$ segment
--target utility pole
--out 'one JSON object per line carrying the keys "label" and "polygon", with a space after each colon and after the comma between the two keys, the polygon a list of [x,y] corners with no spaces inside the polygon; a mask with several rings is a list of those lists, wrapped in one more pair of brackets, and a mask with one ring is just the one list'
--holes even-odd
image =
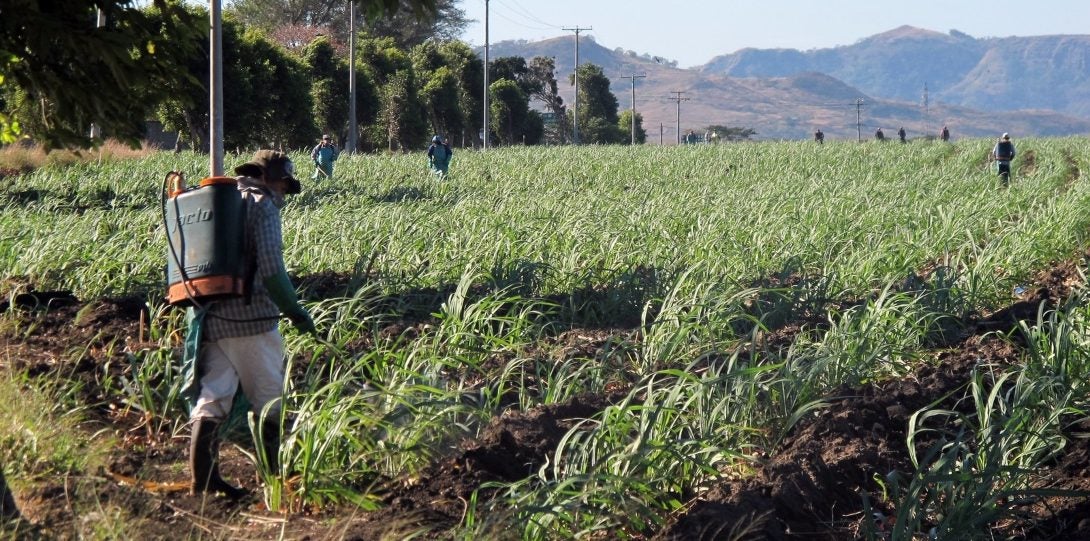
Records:
{"label": "utility pole", "polygon": [[484,84],[483,107],[483,119],[482,136],[483,149],[488,149],[489,145],[489,0],[485,0],[485,15],[484,26],[485,38],[484,61]]}
{"label": "utility pole", "polygon": [[[97,12],[96,24],[96,28],[101,28],[105,26],[106,19],[105,14],[102,9],[98,9]],[[89,137],[93,140],[100,136],[100,130],[98,126],[92,121],[90,128],[90,132]]]}
{"label": "utility pole", "polygon": [[211,23],[210,46],[211,56],[209,77],[210,105],[210,138],[209,143],[210,165],[210,178],[223,175],[224,150],[223,139],[223,100],[222,39],[222,13],[220,0],[211,0],[210,15]]}
{"label": "utility pole", "polygon": [[356,23],[355,0],[349,0],[349,17],[350,21],[349,44],[349,122],[348,139],[346,148],[350,154],[355,153],[357,149],[357,127],[356,90],[355,53]]}
{"label": "utility pole", "polygon": [[929,99],[927,83],[925,81],[924,86],[923,97],[925,112],[925,121],[926,133],[930,135],[931,133],[931,129],[929,113]]}
{"label": "utility pole", "polygon": [[566,31],[573,31],[575,34],[575,68],[574,73],[575,91],[575,95],[573,113],[573,145],[579,145],[578,122],[579,90],[579,77],[578,73],[579,65],[579,32],[587,30],[593,30],[593,27],[582,28],[577,26],[572,28],[561,28]]}
{"label": "utility pole", "polygon": [[857,142],[862,142],[861,131],[861,111],[864,102],[863,98],[857,98],[856,102],[857,130]]}
{"label": "utility pole", "polygon": [[677,105],[677,112],[676,116],[677,128],[677,144],[680,145],[681,143],[680,112],[680,105],[682,101],[689,101],[691,98],[683,98],[682,95],[686,92],[682,91],[671,91],[672,94],[675,94],[675,97],[670,99],[675,100]]}
{"label": "utility pole", "polygon": [[660,122],[660,145],[661,147],[664,143],[664,127],[663,123]]}
{"label": "utility pole", "polygon": [[636,111],[635,88],[635,83],[638,78],[645,78],[646,74],[633,74],[629,76],[623,76],[620,78],[626,78],[631,80],[631,97],[632,101],[631,130],[631,145],[636,145]]}

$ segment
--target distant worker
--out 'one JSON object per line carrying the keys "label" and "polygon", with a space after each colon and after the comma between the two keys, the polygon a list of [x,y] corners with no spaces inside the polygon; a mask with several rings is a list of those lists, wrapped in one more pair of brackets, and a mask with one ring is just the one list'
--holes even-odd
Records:
{"label": "distant worker", "polygon": [[693,130],[689,129],[687,133],[684,138],[684,143],[691,145],[696,143],[697,138]]}
{"label": "distant worker", "polygon": [[719,142],[719,135],[716,130],[712,130],[710,133],[711,140],[710,142],[714,144],[720,143]]}
{"label": "distant worker", "polygon": [[897,133],[900,141],[902,143],[906,143],[906,132],[904,128],[900,127]]}
{"label": "distant worker", "polygon": [[997,165],[998,176],[1002,179],[1005,184],[1009,183],[1010,175],[1010,163],[1016,155],[1015,145],[1011,141],[1008,133],[1004,133],[996,144],[992,151],[992,156]]}
{"label": "distant worker", "polygon": [[815,131],[814,136],[814,140],[819,144],[823,144],[824,138],[824,134],[823,132],[820,128]]}
{"label": "distant worker", "polygon": [[944,125],[940,133],[940,140],[943,142],[948,142],[949,140],[950,134],[948,128]]}
{"label": "distant worker", "polygon": [[427,151],[429,166],[435,175],[441,179],[446,177],[448,173],[448,169],[453,153],[450,147],[439,134],[432,137],[432,142]]}
{"label": "distant worker", "polygon": [[884,141],[885,137],[882,129],[879,127],[876,131],[874,136],[876,140],[880,141]]}
{"label": "distant worker", "polygon": [[316,179],[323,178],[332,180],[333,176],[333,162],[337,160],[338,154],[337,149],[332,143],[329,135],[323,135],[319,144],[312,150],[311,157],[315,166],[315,170],[311,178]]}

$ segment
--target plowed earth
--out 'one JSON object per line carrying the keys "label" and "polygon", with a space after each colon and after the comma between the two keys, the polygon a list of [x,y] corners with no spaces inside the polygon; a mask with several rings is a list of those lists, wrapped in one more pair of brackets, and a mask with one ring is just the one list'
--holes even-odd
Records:
{"label": "plowed earth", "polygon": [[[16,501],[23,515],[22,533],[48,538],[74,538],[75,525],[89,518],[71,504],[73,491],[132,509],[132,515],[145,517],[140,527],[148,538],[207,537],[241,539],[377,539],[393,523],[429,526],[439,532],[458,524],[473,493],[485,482],[518,480],[542,465],[575,420],[592,416],[623,396],[584,396],[563,404],[505,413],[494,418],[478,440],[463,442],[458,453],[440,459],[414,479],[391,480],[382,488],[383,508],[368,513],[354,508],[320,509],[286,516],[264,510],[256,498],[236,504],[219,498],[189,496],[185,491],[187,434],[164,434],[151,429],[145,419],[120,407],[117,398],[96,393],[100,379],[110,371],[127,371],[122,352],[140,348],[145,306],[140,299],[102,299],[84,303],[64,293],[29,293],[0,303],[0,311],[23,310],[38,322],[35,331],[25,336],[0,328],[0,358],[12,364],[4,369],[42,377],[60,373],[83,382],[81,399],[91,406],[87,432],[112,431],[121,442],[105,467],[85,476],[38,482],[16,493]],[[1074,263],[1062,263],[1040,274],[1018,302],[995,313],[978,317],[961,335],[933,353],[938,362],[924,365],[909,377],[830,393],[827,408],[799,423],[788,436],[747,478],[720,482],[692,500],[653,537],[658,540],[721,539],[856,539],[864,520],[880,520],[894,511],[875,503],[875,511],[885,514],[863,517],[863,493],[875,491],[874,472],[913,471],[905,441],[910,415],[932,403],[956,410],[968,407],[959,400],[971,370],[979,364],[1004,365],[1019,362],[1018,346],[995,338],[992,332],[1013,329],[1020,320],[1034,321],[1041,302],[1057,306],[1080,280]],[[1044,496],[1024,505],[1022,519],[999,525],[998,536],[1009,539],[1090,539],[1090,499]],[[1039,473],[1041,487],[1090,491],[1090,442],[1076,438],[1073,445]],[[631,330],[580,329],[555,338],[559,345],[586,356]],[[224,448],[225,477],[256,491],[258,487],[243,439]],[[800,322],[785,322],[770,339],[789,342]],[[1090,432],[1086,423],[1072,428],[1072,433]],[[737,528],[750,527],[743,537]]]}

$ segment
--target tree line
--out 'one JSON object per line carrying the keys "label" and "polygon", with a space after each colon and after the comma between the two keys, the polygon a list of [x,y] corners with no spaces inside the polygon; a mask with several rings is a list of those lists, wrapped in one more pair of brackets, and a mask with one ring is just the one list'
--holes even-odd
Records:
{"label": "tree line", "polygon": [[[445,135],[456,147],[482,144],[484,63],[468,44],[452,38],[466,22],[451,0],[376,0],[355,42],[356,124],[349,127],[347,30],[331,23],[345,20],[343,2],[320,0],[287,3],[308,9],[272,9],[284,0],[237,0],[225,13],[223,26],[224,142],[225,148],[304,148],[326,132],[345,142],[354,129],[362,151],[406,151],[420,148],[433,133]],[[9,143],[16,133],[55,146],[87,146],[90,124],[100,126],[103,135],[133,142],[141,136],[147,120],[159,120],[167,130],[179,132],[179,143],[198,149],[208,148],[209,124],[207,77],[210,59],[206,8],[172,0],[158,0],[145,8],[119,0],[85,3],[75,0],[59,0],[53,9],[12,13],[12,21],[24,21],[21,33],[15,24],[0,26],[0,53],[14,52],[15,61],[0,65],[0,126]],[[553,58],[502,57],[489,62],[489,140],[501,145],[563,144],[570,141],[574,114],[560,96]],[[579,135],[582,143],[629,143],[631,112],[619,116],[617,101],[601,68],[590,63],[579,66]],[[105,6],[105,27],[93,24],[97,5]],[[50,36],[37,35],[28,29],[34,24],[49,24]],[[637,114],[637,142],[646,139]]]}

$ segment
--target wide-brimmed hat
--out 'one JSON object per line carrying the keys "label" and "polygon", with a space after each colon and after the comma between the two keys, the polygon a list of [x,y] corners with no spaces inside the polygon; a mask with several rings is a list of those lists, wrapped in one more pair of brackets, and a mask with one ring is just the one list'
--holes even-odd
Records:
{"label": "wide-brimmed hat", "polygon": [[267,181],[286,180],[288,184],[286,194],[297,194],[301,192],[301,184],[294,176],[294,164],[286,154],[278,151],[263,149],[256,152],[250,161],[234,168],[236,174],[257,178],[263,178]]}

